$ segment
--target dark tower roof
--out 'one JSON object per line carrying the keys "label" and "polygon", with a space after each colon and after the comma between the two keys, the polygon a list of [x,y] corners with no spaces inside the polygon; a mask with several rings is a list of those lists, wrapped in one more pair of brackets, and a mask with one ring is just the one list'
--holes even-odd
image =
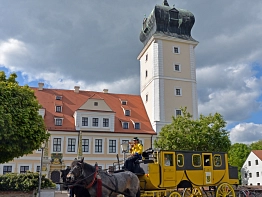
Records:
{"label": "dark tower roof", "polygon": [[169,6],[167,0],[164,0],[163,5],[156,5],[155,7],[149,16],[143,20],[143,26],[140,35],[140,41],[145,45],[154,34],[161,34],[182,39],[186,40],[197,41],[192,38],[191,34],[191,30],[194,24],[195,20],[195,19],[194,15],[190,12],[186,10],[173,7],[173,8]]}

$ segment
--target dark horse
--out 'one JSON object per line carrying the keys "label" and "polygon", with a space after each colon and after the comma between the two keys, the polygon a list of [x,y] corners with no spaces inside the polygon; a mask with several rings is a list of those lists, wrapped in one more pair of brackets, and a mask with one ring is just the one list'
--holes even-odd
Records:
{"label": "dark horse", "polygon": [[[106,171],[98,170],[97,165],[93,166],[84,162],[83,159],[81,161],[77,160],[73,161],[71,165],[71,169],[67,176],[67,182],[74,184],[80,185],[81,184],[85,186],[88,190],[91,196],[94,197],[99,196],[99,192],[104,197],[115,197],[120,194],[122,194],[127,197],[140,197],[140,183],[138,177],[133,173],[128,171],[120,172],[112,174],[108,174]],[[103,182],[100,184],[99,183],[99,181]],[[101,187],[101,190],[97,189]]]}
{"label": "dark horse", "polygon": [[60,170],[61,172],[61,177],[63,180],[64,185],[63,186],[64,189],[68,189],[70,193],[69,197],[74,197],[74,194],[77,197],[90,197],[90,195],[87,189],[82,186],[78,186],[70,187],[70,184],[68,188],[68,185],[66,183],[66,177],[69,172],[71,169],[72,168],[68,168],[64,170]]}

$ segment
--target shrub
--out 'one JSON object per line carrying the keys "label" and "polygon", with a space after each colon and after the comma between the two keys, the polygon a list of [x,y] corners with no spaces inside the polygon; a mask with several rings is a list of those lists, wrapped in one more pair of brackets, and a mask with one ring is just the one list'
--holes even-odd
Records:
{"label": "shrub", "polygon": [[[38,189],[39,179],[39,173],[28,172],[26,173],[21,174],[13,173],[9,173],[0,176],[0,191],[30,191]],[[45,178],[45,175],[42,175],[41,182],[41,188],[53,188],[57,185],[50,180],[51,179]]]}

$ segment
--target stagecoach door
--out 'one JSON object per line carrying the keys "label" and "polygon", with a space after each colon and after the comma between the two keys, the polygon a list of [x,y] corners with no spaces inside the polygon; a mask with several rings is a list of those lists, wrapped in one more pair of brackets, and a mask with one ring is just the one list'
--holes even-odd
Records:
{"label": "stagecoach door", "polygon": [[206,185],[213,184],[213,168],[212,153],[203,153],[202,155],[203,161],[204,181],[203,185]]}
{"label": "stagecoach door", "polygon": [[161,154],[161,187],[172,187],[176,185],[176,179],[175,168],[176,170],[175,161],[175,153],[173,152],[166,152],[162,151]]}

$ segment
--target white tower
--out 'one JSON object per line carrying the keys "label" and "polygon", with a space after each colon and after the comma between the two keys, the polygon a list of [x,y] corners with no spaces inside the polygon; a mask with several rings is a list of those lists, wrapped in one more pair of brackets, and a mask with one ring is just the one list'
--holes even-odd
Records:
{"label": "white tower", "polygon": [[143,102],[152,125],[155,131],[158,133],[164,125],[172,123],[172,116],[176,117],[177,115],[181,114],[181,107],[187,107],[188,112],[192,114],[194,119],[196,119],[198,115],[196,80],[195,55],[194,50],[198,43],[198,42],[191,37],[191,30],[195,21],[194,15],[190,12],[182,9],[171,8],[165,0],[163,5],[156,5],[154,9],[148,17],[143,20],[143,27],[140,36],[140,41],[145,45],[138,57],[140,64],[140,91]]}

